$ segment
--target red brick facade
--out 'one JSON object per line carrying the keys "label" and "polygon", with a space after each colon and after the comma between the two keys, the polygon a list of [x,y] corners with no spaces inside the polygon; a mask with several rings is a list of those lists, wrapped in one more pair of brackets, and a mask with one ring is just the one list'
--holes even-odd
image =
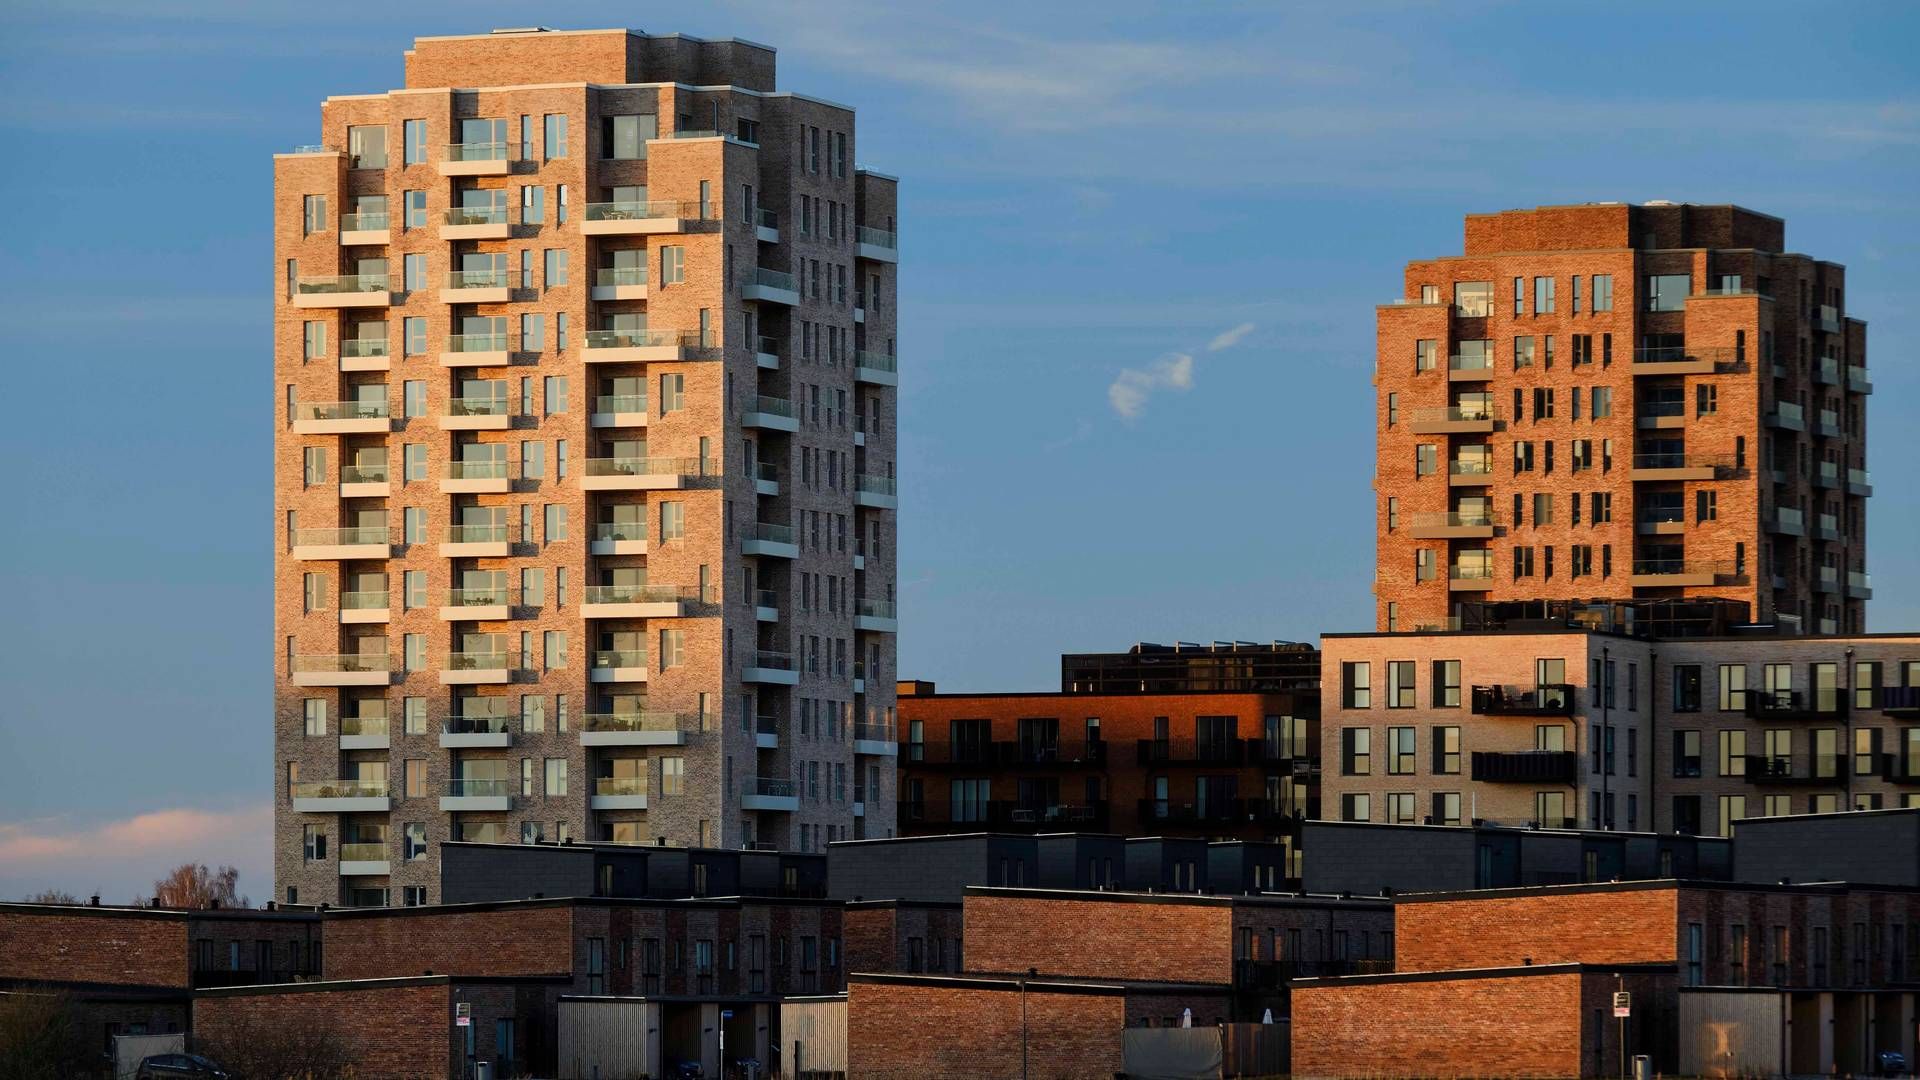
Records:
{"label": "red brick facade", "polygon": [[517,975],[566,974],[574,970],[571,948],[574,910],[568,906],[480,910],[360,915],[329,920],[326,930],[324,976],[328,980],[381,978],[426,975]]}
{"label": "red brick facade", "polygon": [[1545,964],[1674,962],[1677,895],[1673,888],[1645,890],[1568,893],[1505,897],[1493,893],[1441,902],[1402,901],[1396,908],[1396,970],[1430,971]]}
{"label": "red brick facade", "polygon": [[319,936],[318,916],[256,912],[14,904],[0,904],[0,979],[179,988],[279,980],[310,973],[314,946]]}
{"label": "red brick facade", "polygon": [[453,1010],[449,983],[438,981],[420,984],[375,985],[325,990],[322,983],[311,989],[270,993],[227,993],[195,998],[193,1013],[195,1045],[211,1050],[264,1029],[280,1027],[305,1031],[327,1031],[342,1042],[356,1066],[356,1076],[369,1080],[423,1080],[447,1076],[455,1066],[453,1040]]}
{"label": "red brick facade", "polygon": [[1226,901],[1186,903],[1112,900],[1041,900],[969,895],[964,900],[967,966],[971,972],[1020,973],[1032,967],[1047,975],[1161,982],[1230,983],[1233,977],[1233,907]]}
{"label": "red brick facade", "polygon": [[[999,1080],[1022,1075],[1022,995],[1013,982],[993,980],[940,980],[941,985],[855,978],[848,993],[849,1076],[872,1080]],[[1026,1071],[1035,1080],[1113,1076],[1122,1070],[1122,1030],[1126,1023],[1128,998],[1117,988],[1029,988],[1025,994]]]}

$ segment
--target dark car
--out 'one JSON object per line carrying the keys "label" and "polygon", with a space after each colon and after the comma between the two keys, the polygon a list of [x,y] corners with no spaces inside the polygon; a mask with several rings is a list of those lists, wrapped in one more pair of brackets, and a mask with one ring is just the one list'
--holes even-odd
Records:
{"label": "dark car", "polygon": [[230,1074],[209,1059],[196,1054],[161,1054],[149,1056],[142,1060],[135,1075],[136,1080],[183,1080],[188,1077],[194,1080],[227,1080]]}
{"label": "dark car", "polygon": [[1906,1059],[1903,1053],[1895,1050],[1883,1050],[1878,1053],[1878,1064],[1880,1075],[1893,1076],[1905,1074],[1908,1068]]}

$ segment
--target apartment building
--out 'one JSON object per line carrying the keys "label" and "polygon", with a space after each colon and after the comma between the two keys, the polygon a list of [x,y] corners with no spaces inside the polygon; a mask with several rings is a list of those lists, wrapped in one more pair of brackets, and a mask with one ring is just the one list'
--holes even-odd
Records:
{"label": "apartment building", "polygon": [[562,840],[803,850],[893,831],[896,180],[858,167],[852,109],[776,89],[772,48],[630,32],[530,30],[419,39],[406,54],[402,89],[327,99],[318,144],[275,156],[275,634],[276,893],[288,902],[369,905],[435,902],[437,843]]}
{"label": "apartment building", "polygon": [[1569,623],[1500,630],[1387,634],[1335,634],[1322,638],[1331,689],[1322,717],[1320,797],[1325,817],[1336,820],[1451,825],[1475,823],[1727,835],[1741,818],[1920,805],[1920,635],[1651,637]]}
{"label": "apartment building", "polygon": [[1169,645],[1141,642],[1123,652],[1063,654],[1061,658],[1061,693],[1119,694],[1130,693],[1193,693],[1223,691],[1256,692],[1315,690],[1320,686],[1319,651],[1308,643],[1284,642],[1215,641],[1206,643],[1178,642]]}
{"label": "apartment building", "polygon": [[900,829],[907,835],[988,830],[1034,832],[1080,831],[1295,841],[1300,820],[1315,815],[1319,691],[1175,693],[941,694],[931,683],[901,683]]}
{"label": "apartment building", "polygon": [[1377,313],[1376,629],[1405,630],[1456,625],[1461,601],[1728,598],[1748,605],[1752,621],[1789,624],[1808,634],[1862,633],[1871,586],[1866,570],[1866,395],[1871,392],[1864,322],[1846,317],[1844,267],[1786,250],[1784,222],[1740,207],[1657,203],[1542,207],[1466,217],[1463,255],[1409,262],[1402,295]]}

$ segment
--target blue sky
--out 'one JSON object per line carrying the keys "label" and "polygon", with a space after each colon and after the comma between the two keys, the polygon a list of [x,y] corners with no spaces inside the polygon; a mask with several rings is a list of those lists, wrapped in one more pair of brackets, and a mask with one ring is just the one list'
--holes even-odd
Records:
{"label": "blue sky", "polygon": [[[1463,213],[1592,200],[1737,202],[1788,219],[1788,246],[1849,265],[1849,312],[1870,322],[1873,630],[1920,626],[1920,431],[1897,411],[1920,397],[1914,269],[1920,262],[1920,9],[1910,5],[1719,3],[1569,7],[1525,4],[847,4],[586,3],[538,13],[552,25],[745,37],[779,47],[781,86],[857,106],[862,164],[902,176],[901,671],[956,689],[1044,689],[1057,683],[1057,653],[1177,638],[1296,638],[1369,627],[1372,307],[1395,295],[1405,260],[1458,251]],[[526,4],[195,3],[75,0],[0,10],[0,131],[14,155],[0,182],[9,213],[0,270],[14,406],[0,433],[15,516],[0,539],[0,897],[51,884],[129,896],[179,857],[238,862],[251,892],[267,892],[265,809],[270,793],[270,153],[315,140],[322,97],[399,86],[402,51],[415,35],[474,32],[532,21]]]}

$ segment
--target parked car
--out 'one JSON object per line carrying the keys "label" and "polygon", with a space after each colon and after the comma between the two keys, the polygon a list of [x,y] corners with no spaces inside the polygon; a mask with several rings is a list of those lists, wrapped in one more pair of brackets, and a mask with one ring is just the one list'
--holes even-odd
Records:
{"label": "parked car", "polygon": [[136,1080],[227,1080],[230,1074],[208,1058],[195,1054],[161,1054],[149,1056],[142,1060],[135,1075]]}
{"label": "parked car", "polygon": [[668,1062],[666,1075],[669,1080],[703,1080],[704,1072],[702,1065],[697,1061],[689,1059],[673,1059]]}
{"label": "parked car", "polygon": [[1881,1075],[1890,1076],[1905,1075],[1908,1070],[1908,1063],[1903,1053],[1895,1050],[1883,1050],[1878,1053],[1877,1058],[1878,1069]]}

